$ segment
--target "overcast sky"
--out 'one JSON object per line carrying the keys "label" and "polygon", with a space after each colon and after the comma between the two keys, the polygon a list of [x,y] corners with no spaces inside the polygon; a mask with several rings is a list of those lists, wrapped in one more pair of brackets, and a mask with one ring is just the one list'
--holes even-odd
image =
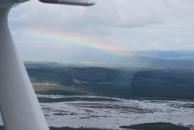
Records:
{"label": "overcast sky", "polygon": [[43,4],[35,0],[30,0],[32,1],[17,6],[11,11],[9,19],[9,24],[12,30],[13,37],[16,42],[18,50],[22,56],[23,60],[42,61],[72,62],[76,61],[83,62],[93,62],[98,59],[102,59],[100,56],[104,57],[103,52],[99,50],[73,44],[64,43],[39,36],[27,35],[27,30],[31,29],[38,30],[38,29],[45,30],[49,30],[55,32],[76,34],[85,37],[91,37],[104,45],[100,44],[102,50],[102,45],[127,51],[130,50],[194,50],[194,4],[193,0],[94,0],[96,5],[88,8],[71,6]]}

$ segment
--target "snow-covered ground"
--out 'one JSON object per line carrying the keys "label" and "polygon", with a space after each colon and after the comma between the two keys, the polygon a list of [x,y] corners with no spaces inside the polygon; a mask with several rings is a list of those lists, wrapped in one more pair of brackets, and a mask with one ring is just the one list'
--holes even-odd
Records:
{"label": "snow-covered ground", "polygon": [[[113,101],[94,101],[88,100],[90,101],[84,100],[63,102],[47,103],[40,103],[43,109],[50,126],[63,127],[61,126],[78,127],[86,127],[105,128],[109,128],[118,129],[119,126],[143,123],[158,122],[169,122],[181,125],[194,125],[194,102],[182,101],[171,101],[149,100],[133,100],[115,99],[115,97]],[[63,98],[60,96],[49,96],[49,98]],[[89,99],[94,97],[88,97],[84,97],[84,99],[88,98]],[[47,97],[46,95],[41,97]],[[96,97],[94,98],[102,98],[100,97]]]}
{"label": "snow-covered ground", "polygon": [[[170,122],[175,124],[184,125],[194,125],[194,102],[184,101],[173,101],[151,100],[128,100],[113,98],[111,102],[110,98],[100,97],[95,97],[88,96],[86,97],[80,97],[80,101],[69,101],[49,103],[41,103],[42,107],[47,119],[50,126],[63,127],[63,126],[76,127],[108,128],[113,129],[119,129],[119,126],[137,124],[143,123],[158,122]],[[50,96],[46,95],[39,95],[39,97],[46,98],[51,98],[55,99],[64,98],[75,98],[73,97],[67,97],[54,95]],[[3,123],[0,119],[0,125]],[[101,99],[105,99],[101,101]],[[94,101],[91,100],[95,99]]]}

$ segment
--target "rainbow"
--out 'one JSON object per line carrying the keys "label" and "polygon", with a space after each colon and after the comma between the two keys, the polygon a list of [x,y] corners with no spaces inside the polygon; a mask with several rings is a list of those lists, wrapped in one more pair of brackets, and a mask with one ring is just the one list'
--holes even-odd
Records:
{"label": "rainbow", "polygon": [[25,28],[22,32],[30,37],[43,39],[51,41],[53,41],[56,43],[58,42],[66,44],[71,44],[82,47],[85,47],[101,51],[105,52],[105,53],[113,55],[121,58],[125,60],[129,60],[131,58],[135,56],[135,53],[129,53],[128,51],[124,51],[116,49],[115,47],[109,44],[106,44],[106,42],[97,40],[97,39],[93,37],[89,37],[85,36],[75,33],[64,32],[52,30],[36,28]]}

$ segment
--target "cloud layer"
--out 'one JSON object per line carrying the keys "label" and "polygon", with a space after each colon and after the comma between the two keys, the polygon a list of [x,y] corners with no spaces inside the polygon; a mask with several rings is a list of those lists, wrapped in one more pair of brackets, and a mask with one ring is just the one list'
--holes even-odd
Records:
{"label": "cloud layer", "polygon": [[[75,53],[80,53],[75,51],[75,46],[59,46],[64,49],[56,48],[57,45],[49,44],[50,42],[23,36],[25,35],[20,32],[28,28],[47,28],[68,32],[77,33],[86,36],[92,36],[99,40],[106,41],[106,44],[110,44],[116,48],[126,50],[194,50],[194,41],[193,37],[194,29],[194,2],[191,0],[96,0],[96,5],[88,8],[82,7],[67,6],[59,5],[43,4],[34,0],[32,0],[22,5],[19,5],[12,10],[9,19],[11,28],[13,32],[18,48],[25,59],[34,59],[38,58],[37,51],[41,53],[44,49],[45,54],[39,59],[47,59],[52,61],[52,59],[58,59],[58,61],[64,61],[61,59],[69,59],[74,58]],[[56,53],[57,56],[52,58],[48,58],[48,55],[51,50]],[[37,46],[41,41],[48,45],[42,46]],[[87,50],[84,54],[77,54],[87,58]]]}

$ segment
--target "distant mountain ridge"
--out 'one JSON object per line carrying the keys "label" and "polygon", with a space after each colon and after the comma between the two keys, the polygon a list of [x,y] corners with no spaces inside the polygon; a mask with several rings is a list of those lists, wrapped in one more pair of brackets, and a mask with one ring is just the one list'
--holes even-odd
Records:
{"label": "distant mountain ridge", "polygon": [[118,68],[137,69],[142,69],[140,68],[147,69],[174,69],[181,69],[194,70],[194,51],[136,51],[138,52],[133,52],[134,56],[132,57],[128,57],[128,60],[124,60],[117,57],[111,56],[109,54],[109,57],[105,56],[104,60],[102,57],[101,61],[86,62],[76,61],[78,62],[66,63],[46,62],[25,62],[27,68],[36,67],[42,67],[40,66],[47,67],[61,67],[66,66],[66,67],[70,66],[75,67],[99,67],[114,68]]}
{"label": "distant mountain ridge", "polygon": [[176,50],[178,51],[143,51],[139,52],[140,54],[141,55],[151,57],[160,59],[173,60],[194,60],[194,51],[180,51]]}
{"label": "distant mountain ridge", "polygon": [[54,83],[58,84],[64,88],[64,90],[60,88],[59,90],[49,90],[45,93],[50,94],[75,95],[84,94],[88,94],[104,96],[127,98],[146,98],[189,99],[194,99],[194,58],[192,58],[194,55],[194,51],[144,51],[140,52],[136,52],[137,54],[127,61],[123,61],[119,59],[115,59],[114,63],[118,63],[113,65],[111,63],[105,64],[100,63],[87,65],[79,63],[72,63],[64,64],[52,62],[28,62],[25,64],[30,77],[33,82],[44,83]]}

